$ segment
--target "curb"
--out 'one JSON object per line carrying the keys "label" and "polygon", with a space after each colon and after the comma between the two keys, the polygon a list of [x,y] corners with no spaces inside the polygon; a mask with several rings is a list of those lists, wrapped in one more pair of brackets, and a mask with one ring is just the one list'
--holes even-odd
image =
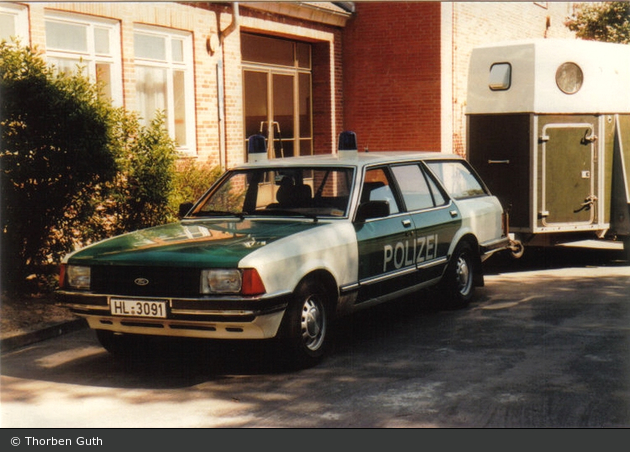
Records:
{"label": "curb", "polygon": [[65,334],[82,329],[87,328],[87,322],[83,318],[56,324],[38,330],[22,333],[11,337],[5,338],[0,341],[0,353],[4,353],[13,351],[21,347]]}

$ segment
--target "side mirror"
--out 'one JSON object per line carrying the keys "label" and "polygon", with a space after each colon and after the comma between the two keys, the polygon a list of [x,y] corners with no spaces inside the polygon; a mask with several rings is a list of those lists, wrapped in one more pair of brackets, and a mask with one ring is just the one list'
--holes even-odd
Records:
{"label": "side mirror", "polygon": [[191,202],[184,202],[186,203],[181,203],[179,206],[179,210],[178,214],[179,218],[181,218],[185,217],[192,208],[194,204]]}
{"label": "side mirror", "polygon": [[356,222],[363,222],[369,219],[378,218],[382,218],[388,216],[390,212],[389,203],[388,201],[380,200],[376,200],[372,201],[368,201],[359,205],[356,216]]}

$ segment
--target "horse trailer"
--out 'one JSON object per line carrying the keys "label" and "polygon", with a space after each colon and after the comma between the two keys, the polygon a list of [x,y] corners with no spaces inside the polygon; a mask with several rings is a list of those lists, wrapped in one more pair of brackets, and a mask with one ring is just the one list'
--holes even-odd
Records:
{"label": "horse trailer", "polygon": [[473,49],[470,60],[466,111],[467,129],[467,157],[494,194],[499,198],[506,212],[513,256],[519,257],[526,246],[546,246],[586,239],[614,240],[623,242],[626,257],[630,256],[630,45],[578,40],[561,40],[541,39],[494,44]]}

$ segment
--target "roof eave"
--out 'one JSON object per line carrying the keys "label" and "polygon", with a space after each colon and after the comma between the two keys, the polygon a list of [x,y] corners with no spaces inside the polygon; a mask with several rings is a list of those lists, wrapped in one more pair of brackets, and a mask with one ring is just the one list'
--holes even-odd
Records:
{"label": "roof eave", "polygon": [[350,8],[348,1],[342,4],[330,2],[239,2],[240,6],[255,10],[292,17],[333,26],[344,27],[351,16],[355,7]]}

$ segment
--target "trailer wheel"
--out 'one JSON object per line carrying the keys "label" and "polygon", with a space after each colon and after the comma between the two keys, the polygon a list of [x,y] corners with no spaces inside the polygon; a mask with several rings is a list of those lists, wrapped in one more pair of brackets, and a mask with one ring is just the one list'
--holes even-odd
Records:
{"label": "trailer wheel", "polygon": [[628,236],[623,238],[623,258],[626,262],[630,263],[630,236]]}

